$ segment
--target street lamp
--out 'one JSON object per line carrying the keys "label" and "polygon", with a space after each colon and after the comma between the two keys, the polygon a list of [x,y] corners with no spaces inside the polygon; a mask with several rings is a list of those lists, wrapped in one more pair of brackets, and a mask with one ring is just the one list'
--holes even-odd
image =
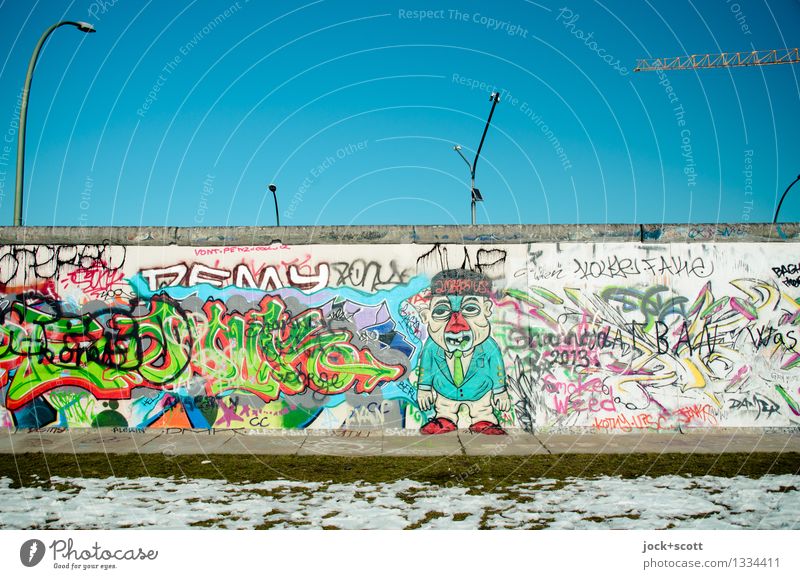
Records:
{"label": "street lamp", "polygon": [[800,179],[800,175],[798,175],[796,179],[789,185],[783,194],[781,198],[777,207],[775,215],[773,221],[773,225],[776,224],[781,206],[785,198],[790,190]]}
{"label": "street lamp", "polygon": [[14,226],[22,226],[23,189],[25,140],[28,100],[34,69],[41,49],[46,40],[55,29],[62,26],[70,25],[85,33],[93,33],[97,30],[90,24],[85,22],[61,21],[49,27],[41,36],[30,59],[23,91],[20,113],[16,173],[14,216]]}
{"label": "street lamp", "polygon": [[276,226],[280,226],[278,206],[278,203],[276,194],[277,188],[275,184],[269,184],[268,189],[272,192],[274,200],[276,219]]}
{"label": "street lamp", "polygon": [[476,225],[476,202],[482,202],[483,200],[480,190],[475,187],[475,174],[477,163],[487,132],[496,106],[500,99],[500,92],[493,92],[490,96],[490,101],[492,101],[492,106],[472,165],[468,161],[461,151],[462,147],[457,144],[453,148],[465,162],[470,170],[471,182],[471,221],[472,225]]}

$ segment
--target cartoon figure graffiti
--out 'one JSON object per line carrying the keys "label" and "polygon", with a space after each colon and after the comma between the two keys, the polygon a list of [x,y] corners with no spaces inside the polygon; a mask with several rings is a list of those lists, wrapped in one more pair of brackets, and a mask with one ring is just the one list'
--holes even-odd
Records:
{"label": "cartoon figure graffiti", "polygon": [[493,410],[506,411],[510,410],[510,400],[506,388],[505,371],[500,349],[496,341],[490,337],[491,294],[491,282],[485,275],[465,270],[446,270],[435,275],[432,280],[430,301],[420,309],[420,319],[427,325],[428,337],[423,347],[418,368],[418,403],[421,410],[426,411],[433,407],[436,415],[420,429],[423,434],[441,434],[457,429],[458,413],[462,405],[467,407],[471,421],[470,432],[495,435],[507,434],[497,423]]}

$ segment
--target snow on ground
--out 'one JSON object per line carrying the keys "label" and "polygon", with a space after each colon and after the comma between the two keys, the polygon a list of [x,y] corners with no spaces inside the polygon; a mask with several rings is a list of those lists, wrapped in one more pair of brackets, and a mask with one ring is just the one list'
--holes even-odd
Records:
{"label": "snow on ground", "polygon": [[343,484],[288,481],[236,484],[218,480],[197,479],[123,478],[91,479],[54,477],[48,481],[33,481],[29,486],[15,488],[8,477],[0,477],[0,490],[4,498],[0,516],[0,529],[88,529],[143,528],[176,529],[203,526],[240,529],[277,528],[401,529],[406,528],[449,529],[502,528],[593,529],[800,529],[800,475],[770,475],[759,479],[669,476],[623,480],[612,476],[593,479],[542,480],[502,488],[482,490],[471,487],[444,487],[407,480],[378,484],[360,482]]}

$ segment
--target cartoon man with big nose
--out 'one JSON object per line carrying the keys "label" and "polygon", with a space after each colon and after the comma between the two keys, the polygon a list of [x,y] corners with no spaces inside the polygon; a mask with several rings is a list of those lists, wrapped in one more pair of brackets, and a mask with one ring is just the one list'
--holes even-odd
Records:
{"label": "cartoon man with big nose", "polygon": [[426,411],[433,407],[436,415],[420,429],[423,434],[440,434],[456,430],[460,408],[466,405],[471,421],[470,432],[494,435],[507,434],[497,423],[493,410],[506,411],[510,410],[510,400],[506,390],[505,370],[499,346],[490,336],[491,295],[491,282],[485,275],[461,269],[441,271],[432,278],[430,302],[420,309],[420,319],[427,325],[428,337],[423,347],[418,368],[418,403],[421,410]]}

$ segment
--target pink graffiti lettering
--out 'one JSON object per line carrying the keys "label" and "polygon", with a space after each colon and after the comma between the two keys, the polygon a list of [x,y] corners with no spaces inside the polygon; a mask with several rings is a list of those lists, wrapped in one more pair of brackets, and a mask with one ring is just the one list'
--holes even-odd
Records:
{"label": "pink graffiti lettering", "polygon": [[65,288],[71,284],[80,288],[85,294],[95,298],[105,297],[107,292],[122,281],[124,276],[123,272],[118,270],[109,269],[104,262],[96,261],[90,266],[85,268],[78,268],[73,271],[68,273],[66,279],[61,280]]}

